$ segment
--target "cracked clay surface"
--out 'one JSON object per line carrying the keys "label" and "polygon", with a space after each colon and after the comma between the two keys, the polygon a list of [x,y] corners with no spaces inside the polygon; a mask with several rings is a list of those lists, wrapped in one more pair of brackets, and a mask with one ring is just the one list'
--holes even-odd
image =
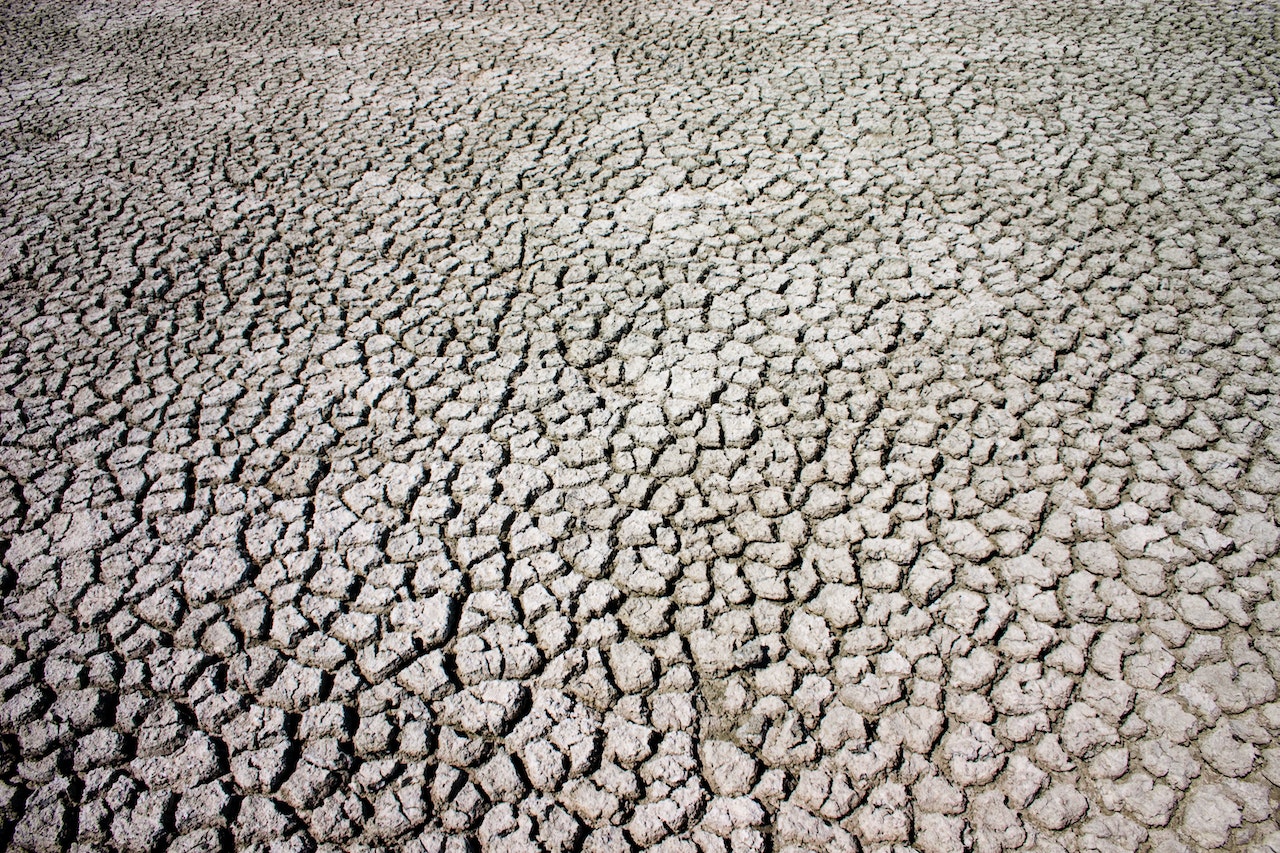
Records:
{"label": "cracked clay surface", "polygon": [[631,0],[543,2],[13,2],[0,9],[0,844],[21,851],[507,851],[714,853],[1280,851],[1280,203],[1280,11],[1267,2],[871,2]]}

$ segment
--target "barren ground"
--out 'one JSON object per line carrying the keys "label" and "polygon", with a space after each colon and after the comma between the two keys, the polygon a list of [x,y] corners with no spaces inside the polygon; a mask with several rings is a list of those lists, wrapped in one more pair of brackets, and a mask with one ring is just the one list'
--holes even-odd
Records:
{"label": "barren ground", "polygon": [[591,2],[506,3],[18,2],[0,13],[0,844],[23,850],[467,851],[1109,851],[1280,850],[1280,353],[1280,11],[1265,2]]}

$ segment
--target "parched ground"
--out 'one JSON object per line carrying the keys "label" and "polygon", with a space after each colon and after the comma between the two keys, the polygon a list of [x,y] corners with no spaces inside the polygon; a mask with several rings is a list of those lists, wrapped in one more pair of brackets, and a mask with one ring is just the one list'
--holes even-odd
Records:
{"label": "parched ground", "polygon": [[681,853],[1280,850],[1280,109],[1280,10],[1268,2],[577,2],[14,2],[0,14],[0,847],[38,851],[633,851]]}

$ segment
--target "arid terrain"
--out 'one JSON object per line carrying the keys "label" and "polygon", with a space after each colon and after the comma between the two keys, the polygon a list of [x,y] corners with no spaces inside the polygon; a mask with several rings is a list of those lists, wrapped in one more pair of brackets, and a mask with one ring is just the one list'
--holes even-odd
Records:
{"label": "arid terrain", "polygon": [[37,851],[858,853],[1280,851],[1280,13],[1273,2],[566,0],[562,2],[69,2],[13,0],[0,14],[0,848]]}

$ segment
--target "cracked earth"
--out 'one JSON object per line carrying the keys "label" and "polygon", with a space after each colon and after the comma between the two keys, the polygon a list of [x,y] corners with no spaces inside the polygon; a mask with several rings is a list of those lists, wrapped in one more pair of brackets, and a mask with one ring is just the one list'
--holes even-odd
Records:
{"label": "cracked earth", "polygon": [[0,13],[0,846],[33,851],[665,851],[1280,851],[1280,379],[1280,25],[1267,3],[644,3],[27,2]]}

